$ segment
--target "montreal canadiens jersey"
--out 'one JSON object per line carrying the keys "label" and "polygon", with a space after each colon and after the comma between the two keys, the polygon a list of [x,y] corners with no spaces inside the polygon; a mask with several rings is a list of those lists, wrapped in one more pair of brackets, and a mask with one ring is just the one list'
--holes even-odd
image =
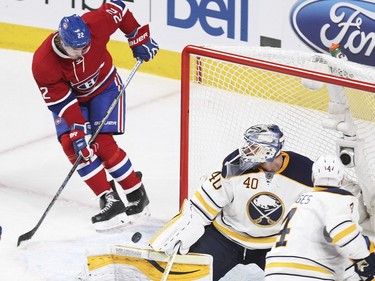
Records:
{"label": "montreal canadiens jersey", "polygon": [[[259,169],[254,169],[235,174],[227,175],[227,167],[224,163],[222,171],[213,173],[197,190],[191,200],[194,205],[203,215],[208,223],[212,223],[224,236],[248,249],[267,249],[272,247],[280,230],[282,222],[288,209],[301,193],[312,190],[311,171],[313,162],[309,158],[293,152],[281,152],[283,163],[279,171],[275,173],[269,173]],[[238,149],[225,159],[223,163],[238,158]]]}
{"label": "montreal canadiens jersey", "polygon": [[344,272],[354,264],[348,259],[361,259],[367,257],[370,253],[365,239],[361,233],[361,228],[358,223],[359,214],[357,208],[357,199],[348,191],[336,188],[316,188],[311,192],[301,195],[292,206],[284,221],[281,231],[274,246],[268,254],[266,261],[266,277],[268,274],[270,280],[276,280],[283,276],[303,276],[318,280],[346,280]]}
{"label": "montreal canadiens jersey", "polygon": [[32,69],[34,78],[49,109],[66,120],[69,126],[74,122],[81,123],[86,122],[79,109],[78,102],[86,102],[102,92],[116,77],[116,70],[113,64],[111,56],[106,47],[111,35],[119,28],[125,35],[133,32],[136,28],[140,26],[126,6],[121,0],[112,0],[102,6],[97,10],[86,13],[81,17],[89,28],[91,37],[91,43],[89,51],[81,58],[74,60],[63,54],[57,49],[54,42],[57,32],[51,33],[36,51],[33,56]]}

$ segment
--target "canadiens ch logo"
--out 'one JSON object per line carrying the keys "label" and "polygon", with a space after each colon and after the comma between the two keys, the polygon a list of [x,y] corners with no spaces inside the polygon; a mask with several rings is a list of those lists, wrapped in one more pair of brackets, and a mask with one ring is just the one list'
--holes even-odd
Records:
{"label": "canadiens ch logo", "polygon": [[63,120],[61,120],[63,119],[59,117],[55,119],[55,124],[57,125],[61,124]]}
{"label": "canadiens ch logo", "polygon": [[262,227],[269,227],[274,225],[278,223],[283,216],[285,208],[283,203],[278,197],[271,193],[266,192],[262,192],[257,194],[250,198],[247,205],[248,215],[251,221],[255,224]]}

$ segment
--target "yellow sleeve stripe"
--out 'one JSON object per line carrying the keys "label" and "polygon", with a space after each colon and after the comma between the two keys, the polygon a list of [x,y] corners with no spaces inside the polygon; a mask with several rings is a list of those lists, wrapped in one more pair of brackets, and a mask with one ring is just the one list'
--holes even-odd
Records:
{"label": "yellow sleeve stripe", "polygon": [[374,253],[375,251],[375,246],[373,242],[370,242],[369,249],[370,253]]}
{"label": "yellow sleeve stripe", "polygon": [[344,230],[340,232],[333,237],[333,239],[332,243],[336,244],[337,242],[346,236],[353,232],[357,229],[355,224],[352,224],[352,225],[348,227]]}
{"label": "yellow sleeve stripe", "polygon": [[214,217],[216,217],[216,215],[220,212],[216,210],[209,205],[203,198],[201,194],[197,191],[196,191],[194,195],[206,210]]}
{"label": "yellow sleeve stripe", "polygon": [[273,268],[291,268],[305,270],[313,271],[328,274],[332,274],[332,272],[326,269],[321,267],[303,264],[290,262],[272,262],[266,264],[266,269]]}
{"label": "yellow sleeve stripe", "polygon": [[215,220],[213,223],[216,228],[222,233],[237,240],[242,241],[249,243],[255,243],[259,244],[270,243],[275,243],[276,241],[276,237],[277,235],[269,237],[258,237],[260,238],[254,237],[249,237],[233,231],[228,229],[221,225]]}

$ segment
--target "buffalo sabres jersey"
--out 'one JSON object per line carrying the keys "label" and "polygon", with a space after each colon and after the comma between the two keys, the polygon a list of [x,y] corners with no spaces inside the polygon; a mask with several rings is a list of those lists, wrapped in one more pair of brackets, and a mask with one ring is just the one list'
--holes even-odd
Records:
{"label": "buffalo sabres jersey", "polygon": [[[65,55],[58,50],[54,42],[57,32],[51,33],[35,52],[33,57],[32,70],[34,78],[49,109],[66,120],[69,126],[73,123],[84,123],[85,121],[77,103],[80,102],[87,102],[100,93],[113,81],[117,79],[116,70],[113,64],[111,55],[108,51],[106,46],[109,41],[112,34],[119,29],[125,34],[133,32],[136,28],[140,26],[132,14],[127,8],[124,2],[117,0],[112,0],[107,2],[97,10],[86,13],[81,17],[89,28],[91,37],[90,50],[81,58],[74,60]],[[118,81],[119,88],[122,84]]]}
{"label": "buffalo sabres jersey", "polygon": [[300,275],[316,280],[346,280],[345,274],[348,269],[353,268],[353,263],[348,259],[363,259],[370,254],[366,241],[361,232],[361,228],[358,223],[357,199],[348,191],[336,188],[316,188],[311,192],[301,195],[292,206],[283,223],[282,229],[274,246],[268,254],[266,261],[266,280],[287,280]]}
{"label": "buffalo sabres jersey", "polygon": [[238,158],[238,149],[225,158],[222,171],[213,173],[194,194],[191,201],[206,219],[208,223],[212,222],[215,227],[227,238],[249,249],[266,249],[271,248],[281,227],[282,222],[288,209],[300,194],[312,190],[311,171],[313,162],[305,156],[292,152],[280,152],[284,162],[277,173],[269,173],[257,168],[228,175],[226,163]]}

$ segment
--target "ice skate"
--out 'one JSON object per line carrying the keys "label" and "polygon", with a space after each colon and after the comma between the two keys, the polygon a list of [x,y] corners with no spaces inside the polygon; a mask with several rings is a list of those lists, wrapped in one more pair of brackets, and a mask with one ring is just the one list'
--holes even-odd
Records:
{"label": "ice skate", "polygon": [[119,227],[124,224],[129,223],[129,219],[126,213],[126,208],[115,189],[114,182],[115,181],[111,181],[112,190],[108,192],[101,196],[100,201],[101,212],[91,218],[95,229],[99,231],[103,231]]}
{"label": "ice skate", "polygon": [[[149,207],[148,209],[149,201],[144,185],[142,183],[141,187],[134,191],[126,195],[127,201],[128,199],[128,204],[126,207],[126,214],[128,215],[130,222],[136,222],[136,221],[145,217],[150,216]],[[136,174],[141,180],[142,178],[142,173],[138,171]]]}

